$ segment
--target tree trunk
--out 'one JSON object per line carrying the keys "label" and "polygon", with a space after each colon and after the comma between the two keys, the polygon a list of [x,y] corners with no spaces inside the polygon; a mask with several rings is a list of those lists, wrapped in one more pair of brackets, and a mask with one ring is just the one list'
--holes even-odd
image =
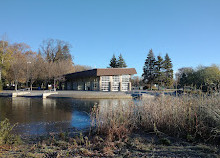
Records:
{"label": "tree trunk", "polygon": [[44,83],[42,81],[41,88],[42,89],[44,90]]}
{"label": "tree trunk", "polygon": [[17,85],[18,85],[17,81],[15,81],[15,91],[17,91]]}
{"label": "tree trunk", "polygon": [[56,91],[55,83],[56,84],[55,79],[54,78],[54,91]]}

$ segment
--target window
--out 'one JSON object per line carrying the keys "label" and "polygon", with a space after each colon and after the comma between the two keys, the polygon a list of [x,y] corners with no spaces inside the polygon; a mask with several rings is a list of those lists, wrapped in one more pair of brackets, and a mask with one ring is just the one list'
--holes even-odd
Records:
{"label": "window", "polygon": [[130,75],[122,75],[122,91],[128,91],[129,89]]}
{"label": "window", "polygon": [[101,85],[102,83],[101,90],[104,91],[109,91],[110,77],[111,76],[101,76],[101,83],[102,81]]}
{"label": "window", "polygon": [[77,82],[73,82],[73,90],[78,90],[77,86]]}
{"label": "window", "polygon": [[122,82],[129,82],[130,78],[130,75],[122,75]]}
{"label": "window", "polygon": [[98,90],[98,82],[93,82],[93,90]]}
{"label": "window", "polygon": [[113,79],[112,86],[112,91],[119,91],[119,90],[120,76],[112,76],[112,81]]}
{"label": "window", "polygon": [[84,90],[84,83],[83,82],[79,82],[78,85],[78,90]]}
{"label": "window", "polygon": [[90,82],[86,82],[85,85],[85,90],[89,90],[87,91],[91,90],[90,86]]}

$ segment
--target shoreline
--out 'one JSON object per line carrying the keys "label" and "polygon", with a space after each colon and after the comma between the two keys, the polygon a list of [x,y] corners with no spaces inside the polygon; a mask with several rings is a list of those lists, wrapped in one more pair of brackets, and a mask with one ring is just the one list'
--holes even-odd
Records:
{"label": "shoreline", "polygon": [[[132,99],[133,97],[131,92],[110,92],[92,91],[52,91],[45,91],[41,90],[25,91],[26,92],[20,91],[14,91],[4,90],[0,92],[0,97],[22,97],[35,98],[33,97],[42,98],[65,98],[84,99]],[[45,94],[47,94],[50,93],[48,96],[44,97]]]}

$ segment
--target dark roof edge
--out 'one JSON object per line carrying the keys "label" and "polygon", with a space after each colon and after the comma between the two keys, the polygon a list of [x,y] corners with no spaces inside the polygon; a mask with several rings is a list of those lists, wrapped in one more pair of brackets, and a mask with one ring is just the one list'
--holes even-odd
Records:
{"label": "dark roof edge", "polygon": [[89,75],[93,76],[95,75],[96,76],[112,75],[117,75],[128,74],[130,75],[137,74],[136,70],[134,69],[136,68],[94,68],[96,69],[92,69],[76,72],[63,75],[66,76],[70,76],[75,75],[73,76],[79,75],[83,77],[84,76],[91,76]]}

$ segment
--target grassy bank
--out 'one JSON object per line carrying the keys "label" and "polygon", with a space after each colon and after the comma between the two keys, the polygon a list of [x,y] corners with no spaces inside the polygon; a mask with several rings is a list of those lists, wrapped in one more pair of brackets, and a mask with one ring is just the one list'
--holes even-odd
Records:
{"label": "grassy bank", "polygon": [[179,97],[163,96],[146,100],[136,106],[132,101],[128,104],[122,104],[107,106],[95,106],[91,114],[92,124],[91,130],[84,134],[80,133],[76,135],[71,135],[71,133],[66,133],[52,134],[42,137],[31,138],[22,142],[18,137],[10,134],[11,129],[7,121],[0,128],[9,130],[1,130],[5,132],[4,139],[0,145],[0,157],[144,157],[142,156],[151,157],[218,157],[220,154],[219,144],[220,140],[220,96],[203,96],[197,97],[187,96]]}
{"label": "grassy bank", "polygon": [[218,157],[220,153],[219,149],[215,146],[206,145],[202,144],[193,144],[178,140],[171,137],[165,138],[170,140],[168,144],[165,139],[160,139],[157,135],[153,134],[140,133],[136,134],[132,134],[128,136],[126,140],[122,141],[109,141],[104,137],[96,135],[87,135],[69,136],[61,133],[56,135],[51,135],[47,137],[37,139],[38,143],[30,143],[34,140],[28,142],[24,142],[19,145],[0,145],[0,157],[7,158],[7,157],[12,158],[12,157],[16,158],[19,157],[40,158],[45,157],[50,158],[73,157],[205,157]]}

